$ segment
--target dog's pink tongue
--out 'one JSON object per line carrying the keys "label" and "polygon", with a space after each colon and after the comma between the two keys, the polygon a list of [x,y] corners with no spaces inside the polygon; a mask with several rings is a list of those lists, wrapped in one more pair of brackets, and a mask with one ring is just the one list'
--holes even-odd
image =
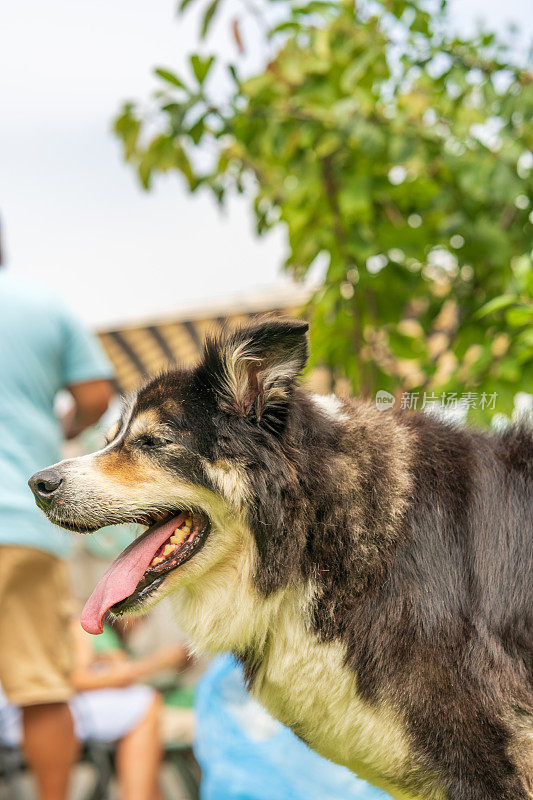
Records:
{"label": "dog's pink tongue", "polygon": [[81,618],[81,625],[88,633],[95,634],[103,633],[103,618],[110,607],[132,594],[148,568],[155,554],[159,548],[179,525],[187,518],[187,513],[183,513],[178,516],[166,522],[162,525],[155,525],[150,528],[125,549],[112,564],[98,583],[84,607]]}

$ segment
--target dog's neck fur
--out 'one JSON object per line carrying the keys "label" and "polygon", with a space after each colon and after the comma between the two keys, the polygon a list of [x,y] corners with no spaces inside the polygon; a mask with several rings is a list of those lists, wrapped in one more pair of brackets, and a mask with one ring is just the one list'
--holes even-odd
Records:
{"label": "dog's neck fur", "polygon": [[181,588],[170,596],[178,618],[178,622],[191,638],[194,646],[201,652],[214,653],[230,651],[243,654],[252,650],[259,652],[263,650],[270,634],[275,628],[277,619],[288,602],[287,590],[280,591],[268,597],[261,595],[255,587],[253,578],[256,555],[251,534],[244,522],[240,521],[233,528],[235,546],[231,553],[206,575]]}
{"label": "dog's neck fur", "polygon": [[[181,588],[170,596],[180,626],[191,638],[193,645],[199,652],[216,653],[231,651],[253,671],[252,691],[275,717],[291,728],[321,754],[344,764],[401,800],[414,800],[413,795],[403,793],[386,778],[401,775],[407,761],[405,733],[392,711],[384,706],[371,709],[357,695],[357,676],[345,665],[346,649],[339,643],[324,643],[319,641],[311,626],[311,611],[315,590],[311,582],[295,584],[265,597],[255,588],[254,577],[255,551],[250,533],[243,522],[238,546],[232,555],[202,579]],[[325,685],[331,686],[331,695],[318,689]],[[442,796],[428,792],[427,797],[436,800]]]}

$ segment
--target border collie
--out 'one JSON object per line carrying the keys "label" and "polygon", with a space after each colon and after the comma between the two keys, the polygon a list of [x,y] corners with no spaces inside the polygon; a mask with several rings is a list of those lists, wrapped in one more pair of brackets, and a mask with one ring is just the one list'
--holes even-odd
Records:
{"label": "border collie", "polygon": [[105,616],[142,612],[170,594],[179,623],[199,649],[210,652],[231,651],[242,661],[250,689],[268,710],[320,754],[347,767],[400,800],[525,800],[533,797],[533,435],[524,425],[495,434],[449,425],[427,414],[378,410],[367,402],[309,395],[296,384],[307,358],[307,323],[268,319],[206,341],[201,362],[192,369],[175,369],[152,380],[129,401],[101,452],[61,462],[34,475],[29,482],[39,504],[54,524],[83,533],[116,523],[136,522],[149,527],[112,565],[85,605],[81,623],[88,632],[100,633]]}

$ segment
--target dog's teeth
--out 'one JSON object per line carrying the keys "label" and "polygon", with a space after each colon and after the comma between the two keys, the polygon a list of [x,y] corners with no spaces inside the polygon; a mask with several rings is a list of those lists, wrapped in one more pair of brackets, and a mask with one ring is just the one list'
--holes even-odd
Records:
{"label": "dog's teeth", "polygon": [[157,556],[152,559],[151,566],[156,566],[161,563],[178,549],[178,548],[190,535],[193,524],[197,524],[197,515],[191,515],[191,517],[187,518],[181,527],[176,527],[166,544],[165,544],[160,556]]}
{"label": "dog's teeth", "polygon": [[190,532],[189,528],[183,528],[182,530],[178,529],[170,536],[170,541],[176,544],[180,544],[189,534]]}

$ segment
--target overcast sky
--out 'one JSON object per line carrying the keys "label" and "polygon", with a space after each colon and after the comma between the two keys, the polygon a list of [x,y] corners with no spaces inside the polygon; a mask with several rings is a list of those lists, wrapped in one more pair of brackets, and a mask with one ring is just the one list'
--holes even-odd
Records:
{"label": "overcast sky", "polygon": [[[0,206],[8,268],[50,282],[90,325],[99,325],[159,316],[276,285],[285,248],[282,230],[256,240],[246,201],[235,201],[228,213],[222,215],[208,195],[189,196],[175,176],[161,178],[152,193],[141,192],[131,169],[122,164],[119,147],[110,130],[110,121],[125,98],[143,98],[155,86],[151,71],[155,65],[180,66],[194,46],[197,25],[192,15],[177,20],[173,0],[0,0]],[[532,0],[451,0],[455,24],[464,30],[480,18],[495,30],[514,20],[527,38],[533,36]],[[216,47],[228,50],[227,27],[223,21],[217,32]]]}

